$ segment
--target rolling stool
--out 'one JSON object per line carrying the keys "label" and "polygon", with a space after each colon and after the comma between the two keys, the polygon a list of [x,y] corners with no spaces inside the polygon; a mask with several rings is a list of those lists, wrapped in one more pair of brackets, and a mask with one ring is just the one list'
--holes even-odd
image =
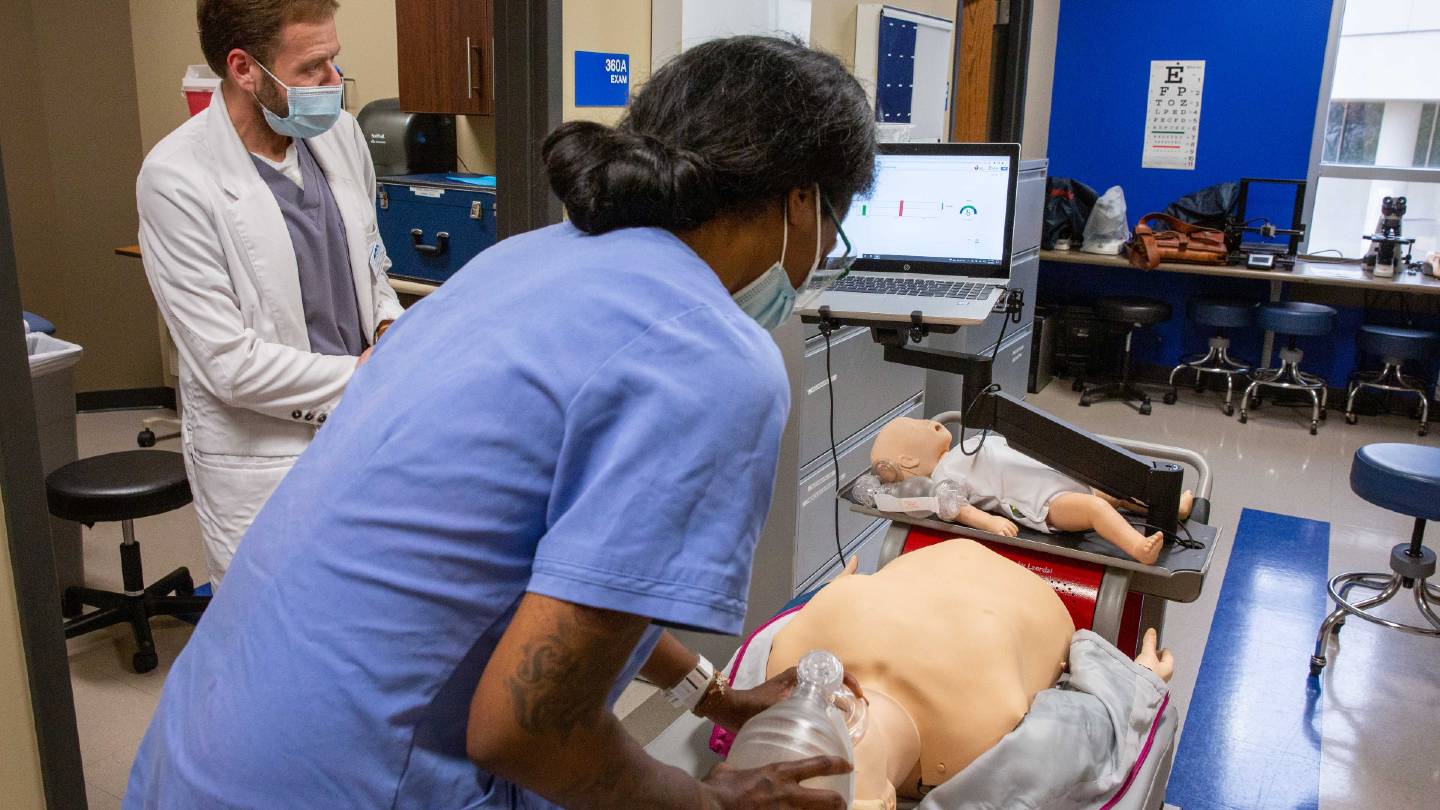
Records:
{"label": "rolling stool", "polygon": [[1162,323],[1170,318],[1172,310],[1168,303],[1154,299],[1134,296],[1101,297],[1095,304],[1096,315],[1100,320],[1126,325],[1126,330],[1121,377],[1120,381],[1085,387],[1079,402],[1084,408],[1101,399],[1118,399],[1127,403],[1139,400],[1138,412],[1143,415],[1151,414],[1151,401],[1149,395],[1137,388],[1131,381],[1132,347],[1133,335],[1137,329]]}
{"label": "rolling stool", "polygon": [[1204,374],[1217,374],[1225,376],[1226,393],[1223,411],[1228,417],[1234,414],[1233,393],[1235,377],[1249,375],[1252,365],[1237,362],[1228,355],[1230,342],[1223,329],[1253,327],[1258,303],[1240,300],[1203,297],[1193,299],[1187,305],[1188,318],[1200,326],[1212,327],[1217,331],[1210,339],[1207,353],[1203,356],[1177,365],[1169,376],[1169,390],[1162,400],[1167,404],[1174,404],[1178,397],[1175,381],[1177,374],[1186,370],[1193,370],[1195,374],[1194,388],[1198,394],[1204,391]]}
{"label": "rolling stool", "polygon": [[1428,394],[1423,388],[1423,383],[1411,384],[1402,371],[1403,360],[1428,360],[1440,339],[1440,334],[1432,331],[1366,324],[1360,328],[1358,343],[1362,353],[1384,357],[1384,367],[1381,371],[1363,374],[1357,373],[1350,383],[1347,398],[1345,420],[1349,425],[1359,422],[1353,406],[1360,390],[1370,388],[1384,391],[1412,393],[1419,397],[1418,420],[1418,435],[1423,436],[1428,433]]}
{"label": "rolling stool", "polygon": [[139,544],[135,538],[133,520],[164,513],[191,503],[191,494],[182,457],[177,453],[161,451],[127,451],[92,457],[72,462],[52,472],[46,481],[49,510],[54,516],[91,526],[98,522],[121,522],[123,541],[120,547],[124,592],[118,593],[83,587],[68,587],[63,594],[63,614],[73,617],[84,605],[99,608],[64,622],[66,639],[129,621],[138,648],[131,661],[135,673],[152,671],[158,663],[149,621],[151,616],[201,614],[211,597],[194,595],[194,585],[188,569],[180,567],[148,587],[144,585]]}
{"label": "rolling stool", "polygon": [[1252,380],[1241,399],[1239,422],[1248,422],[1248,410],[1253,402],[1258,406],[1260,399],[1257,389],[1268,388],[1307,391],[1312,399],[1311,435],[1317,435],[1319,421],[1325,420],[1328,401],[1327,383],[1323,378],[1300,371],[1299,364],[1303,359],[1303,351],[1296,346],[1297,336],[1323,336],[1332,333],[1338,312],[1332,307],[1313,303],[1288,302],[1264,305],[1260,308],[1256,320],[1261,328],[1289,337],[1288,346],[1280,350],[1281,368],[1256,370],[1251,373]]}
{"label": "rolling stool", "polygon": [[[1357,495],[1376,505],[1415,518],[1411,541],[1393,546],[1390,555],[1391,573],[1344,573],[1330,580],[1327,591],[1337,607],[1326,618],[1320,630],[1310,665],[1310,675],[1318,675],[1327,663],[1326,649],[1329,636],[1338,633],[1348,614],[1394,629],[1418,635],[1440,638],[1440,618],[1435,609],[1440,603],[1440,589],[1427,582],[1436,573],[1436,554],[1422,544],[1426,520],[1440,520],[1440,448],[1394,443],[1369,444],[1356,452],[1350,474],[1351,488]],[[1402,588],[1411,589],[1417,607],[1430,626],[1425,627],[1396,622],[1371,614],[1368,610],[1393,599]],[[1357,587],[1378,591],[1378,595],[1353,603],[1348,600],[1349,591]]]}

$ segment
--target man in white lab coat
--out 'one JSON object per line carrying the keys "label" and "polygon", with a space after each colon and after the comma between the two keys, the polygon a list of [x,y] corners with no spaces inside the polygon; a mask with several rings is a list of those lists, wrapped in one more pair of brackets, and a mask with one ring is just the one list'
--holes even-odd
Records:
{"label": "man in white lab coat", "polygon": [[403,311],[385,275],[390,263],[378,234],[374,205],[375,173],[361,129],[340,106],[340,77],[333,62],[340,48],[334,24],[335,0],[199,0],[197,12],[202,51],[222,81],[208,108],[165,137],[146,157],[137,185],[141,245],[147,277],[178,350],[183,448],[213,582],[218,584],[250,522],[338,402],[352,374],[374,343],[377,328]]}

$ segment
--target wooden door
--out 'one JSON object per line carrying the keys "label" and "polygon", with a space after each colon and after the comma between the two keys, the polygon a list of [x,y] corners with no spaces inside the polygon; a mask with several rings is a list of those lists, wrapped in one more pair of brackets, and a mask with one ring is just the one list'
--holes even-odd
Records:
{"label": "wooden door", "polygon": [[404,111],[476,115],[491,115],[494,109],[493,0],[396,0],[396,11],[400,106]]}

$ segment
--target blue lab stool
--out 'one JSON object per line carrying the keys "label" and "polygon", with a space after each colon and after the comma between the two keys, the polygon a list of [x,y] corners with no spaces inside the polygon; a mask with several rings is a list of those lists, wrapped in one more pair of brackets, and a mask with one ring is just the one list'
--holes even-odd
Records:
{"label": "blue lab stool", "polygon": [[1167,404],[1174,404],[1179,396],[1174,380],[1183,371],[1194,371],[1194,388],[1197,393],[1203,393],[1205,385],[1203,374],[1221,375],[1225,378],[1226,392],[1223,411],[1228,417],[1234,413],[1233,399],[1234,381],[1237,376],[1244,378],[1252,372],[1253,364],[1234,361],[1229,354],[1230,341],[1224,330],[1254,326],[1258,302],[1210,297],[1192,298],[1187,305],[1187,312],[1191,321],[1202,327],[1209,327],[1215,331],[1209,340],[1207,354],[1181,363],[1172,369],[1169,379],[1169,390],[1162,399]]}
{"label": "blue lab stool", "polygon": [[1286,348],[1280,350],[1282,365],[1277,369],[1254,370],[1251,375],[1252,381],[1242,397],[1238,421],[1244,423],[1248,421],[1248,410],[1260,402],[1259,392],[1267,388],[1308,392],[1312,400],[1311,436],[1318,434],[1318,422],[1325,419],[1328,400],[1328,384],[1323,378],[1300,371],[1299,366],[1303,359],[1303,351],[1298,348],[1295,340],[1300,336],[1326,336],[1333,331],[1338,314],[1334,308],[1314,303],[1288,302],[1264,305],[1259,310],[1255,322],[1261,328],[1289,338]]}
{"label": "blue lab stool", "polygon": [[1417,433],[1422,437],[1428,433],[1428,409],[1429,399],[1424,382],[1407,378],[1402,371],[1403,361],[1424,361],[1429,359],[1440,342],[1440,334],[1434,331],[1366,324],[1361,327],[1358,337],[1359,350],[1364,354],[1383,357],[1384,367],[1380,372],[1356,373],[1349,384],[1345,417],[1347,424],[1355,424],[1359,421],[1354,406],[1357,394],[1363,389],[1416,394],[1420,400],[1417,414],[1419,422]]}
{"label": "blue lab stool", "polygon": [[[1348,614],[1380,625],[1412,634],[1440,638],[1440,616],[1435,612],[1440,603],[1440,589],[1428,583],[1438,567],[1436,553],[1422,544],[1426,520],[1440,520],[1440,448],[1398,443],[1367,444],[1355,453],[1350,475],[1350,486],[1355,493],[1370,503],[1415,518],[1410,542],[1395,545],[1390,552],[1390,573],[1345,573],[1330,579],[1328,591],[1336,607],[1323,622],[1310,663],[1311,676],[1318,675],[1325,665],[1329,636],[1338,633]],[[1412,625],[1377,616],[1368,611],[1396,597],[1402,589],[1410,589],[1417,607],[1430,626]],[[1375,596],[1353,603],[1348,600],[1349,591],[1357,587],[1378,591]]]}

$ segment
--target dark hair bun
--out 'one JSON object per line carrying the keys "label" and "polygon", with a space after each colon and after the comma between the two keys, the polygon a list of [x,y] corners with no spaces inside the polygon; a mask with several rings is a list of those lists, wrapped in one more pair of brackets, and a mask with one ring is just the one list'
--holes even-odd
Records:
{"label": "dark hair bun", "polygon": [[697,154],[671,148],[654,136],[627,132],[585,120],[566,123],[550,134],[542,148],[542,156],[553,191],[564,204],[574,225],[587,233],[597,234],[625,227],[652,226],[681,230],[696,227],[715,215],[716,207],[707,176]]}

